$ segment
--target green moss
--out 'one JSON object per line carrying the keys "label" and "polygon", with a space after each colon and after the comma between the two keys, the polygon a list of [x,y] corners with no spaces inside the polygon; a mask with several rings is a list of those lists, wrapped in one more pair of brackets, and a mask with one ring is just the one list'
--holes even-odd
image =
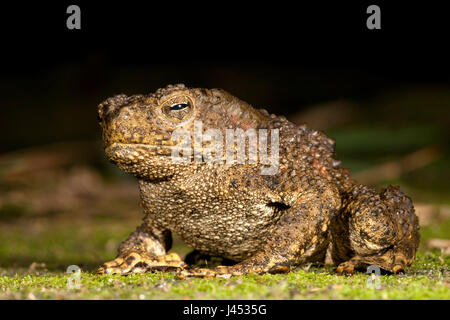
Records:
{"label": "green moss", "polygon": [[448,219],[438,223],[434,223],[424,227],[421,227],[421,233],[422,243],[431,238],[449,238],[450,234],[450,219]]}
{"label": "green moss", "polygon": [[[381,290],[368,288],[367,284],[368,274],[358,273],[351,277],[340,276],[336,275],[333,267],[311,267],[307,270],[299,269],[288,274],[268,275],[251,275],[226,279],[193,279],[179,280],[175,274],[167,273],[158,273],[126,276],[110,275],[98,275],[94,273],[98,265],[113,258],[118,244],[136,227],[137,221],[129,221],[125,223],[120,219],[104,219],[99,223],[90,223],[84,220],[78,221],[39,223],[28,225],[0,226],[0,299],[450,299],[450,255],[444,255],[440,251],[426,249],[425,242],[431,238],[447,238],[450,233],[450,221],[435,223],[421,229],[422,244],[415,263],[407,271],[405,276],[382,275],[380,279]],[[78,265],[82,269],[80,289],[68,289],[66,269],[70,265]],[[175,241],[173,251],[183,254],[190,250],[180,242]]]}
{"label": "green moss", "polygon": [[226,279],[195,279],[179,280],[174,273],[157,273],[125,276],[111,275],[97,275],[86,271],[81,274],[81,289],[67,289],[67,280],[70,275],[62,272],[46,272],[31,275],[24,272],[0,276],[0,298],[33,299],[450,299],[449,276],[449,256],[444,259],[437,253],[426,252],[418,254],[417,261],[405,276],[384,275],[379,277],[381,286],[380,290],[368,288],[367,283],[368,276],[363,273],[358,273],[351,277],[337,276],[332,267],[320,268],[311,268],[307,271],[301,269],[286,275],[251,275]]}

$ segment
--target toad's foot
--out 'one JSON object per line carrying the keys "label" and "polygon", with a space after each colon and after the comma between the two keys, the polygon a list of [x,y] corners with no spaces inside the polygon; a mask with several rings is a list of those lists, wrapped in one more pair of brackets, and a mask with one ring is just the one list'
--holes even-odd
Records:
{"label": "toad's foot", "polygon": [[218,267],[214,269],[200,268],[195,268],[182,270],[179,275],[179,279],[184,279],[188,277],[195,277],[208,278],[219,277],[228,278],[232,276],[233,275],[239,275],[237,274],[233,274],[229,271],[227,266],[218,266]]}
{"label": "toad's foot", "polygon": [[125,275],[133,273],[140,273],[156,271],[178,271],[184,268],[185,264],[181,259],[178,254],[172,253],[161,256],[153,257],[149,257],[144,254],[135,252],[131,252],[131,253],[119,256],[112,261],[104,263],[97,271],[97,274],[118,274]]}
{"label": "toad's foot", "polygon": [[354,257],[347,261],[342,263],[337,267],[336,272],[340,275],[345,275],[350,276],[354,274],[355,270],[364,266],[375,265],[386,271],[390,272],[397,275],[405,273],[405,262],[401,260],[397,259],[396,263],[392,263],[386,258],[390,255],[386,254],[381,256],[363,257]]}
{"label": "toad's foot", "polygon": [[[189,277],[214,278],[215,277],[228,278],[232,276],[239,276],[251,273],[263,273],[259,267],[254,267],[238,264],[233,266],[219,266],[214,269],[200,268],[186,269],[182,270],[179,274],[179,278],[182,279]],[[290,267],[283,266],[279,266],[271,269],[267,272],[272,274],[279,273],[286,273],[290,271]]]}
{"label": "toad's foot", "polygon": [[350,260],[339,264],[340,265],[336,268],[336,272],[338,275],[342,275],[351,276],[354,274],[355,270],[355,268],[359,262],[358,262]]}

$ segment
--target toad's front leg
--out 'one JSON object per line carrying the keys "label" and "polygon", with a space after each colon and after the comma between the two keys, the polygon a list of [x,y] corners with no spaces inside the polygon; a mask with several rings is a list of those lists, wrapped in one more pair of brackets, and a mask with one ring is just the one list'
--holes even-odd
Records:
{"label": "toad's front leg", "polygon": [[132,273],[142,273],[156,270],[169,271],[177,271],[184,268],[185,264],[176,253],[167,254],[167,251],[170,249],[172,240],[170,231],[166,230],[162,231],[151,226],[148,222],[145,222],[135,230],[119,247],[117,257],[112,261],[104,263],[97,271],[98,274],[120,274],[124,275]]}
{"label": "toad's front leg", "polygon": [[190,276],[211,277],[225,275],[241,275],[251,273],[274,273],[287,272],[294,266],[308,262],[314,262],[323,261],[328,244],[327,235],[330,219],[340,208],[340,201],[333,189],[326,189],[321,192],[310,192],[299,197],[283,214],[271,234],[267,234],[267,241],[263,247],[251,257],[233,266],[220,266],[213,270],[203,269],[184,270],[180,272],[182,278]]}

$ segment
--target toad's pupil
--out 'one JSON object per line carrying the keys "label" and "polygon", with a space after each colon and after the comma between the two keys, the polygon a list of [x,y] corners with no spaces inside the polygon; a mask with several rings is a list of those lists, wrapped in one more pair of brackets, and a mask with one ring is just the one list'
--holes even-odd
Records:
{"label": "toad's pupil", "polygon": [[189,105],[187,104],[182,103],[180,104],[176,104],[170,107],[170,110],[181,110],[187,107]]}

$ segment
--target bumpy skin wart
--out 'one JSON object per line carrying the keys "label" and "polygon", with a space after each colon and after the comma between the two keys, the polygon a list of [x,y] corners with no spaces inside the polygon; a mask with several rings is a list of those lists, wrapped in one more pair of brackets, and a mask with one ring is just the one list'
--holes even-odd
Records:
{"label": "bumpy skin wart", "polygon": [[[357,184],[334,158],[334,141],[318,131],[291,123],[281,116],[270,115],[264,109],[257,110],[223,90],[187,88],[182,84],[159,89],[154,94],[129,96],[119,95],[108,99],[99,105],[98,109],[105,151],[109,159],[121,169],[138,177],[145,217],[142,224],[120,245],[117,259],[101,266],[97,272],[127,274],[155,270],[179,270],[182,276],[284,272],[304,263],[336,264],[338,273],[352,274],[356,268],[374,264],[390,272],[399,273],[413,262],[419,240],[418,223],[411,200],[398,189],[391,186],[379,193],[368,187]],[[177,129],[184,129],[193,136],[195,120],[202,122],[202,132],[211,129],[219,129],[225,138],[227,129],[279,129],[279,170],[273,175],[261,175],[261,164],[236,164],[195,161],[193,151],[189,163],[173,163],[171,153],[180,141],[172,138],[172,132]],[[188,269],[176,253],[166,254],[171,246],[171,232],[175,233],[200,254],[223,257],[237,262],[235,265],[213,269]]]}

